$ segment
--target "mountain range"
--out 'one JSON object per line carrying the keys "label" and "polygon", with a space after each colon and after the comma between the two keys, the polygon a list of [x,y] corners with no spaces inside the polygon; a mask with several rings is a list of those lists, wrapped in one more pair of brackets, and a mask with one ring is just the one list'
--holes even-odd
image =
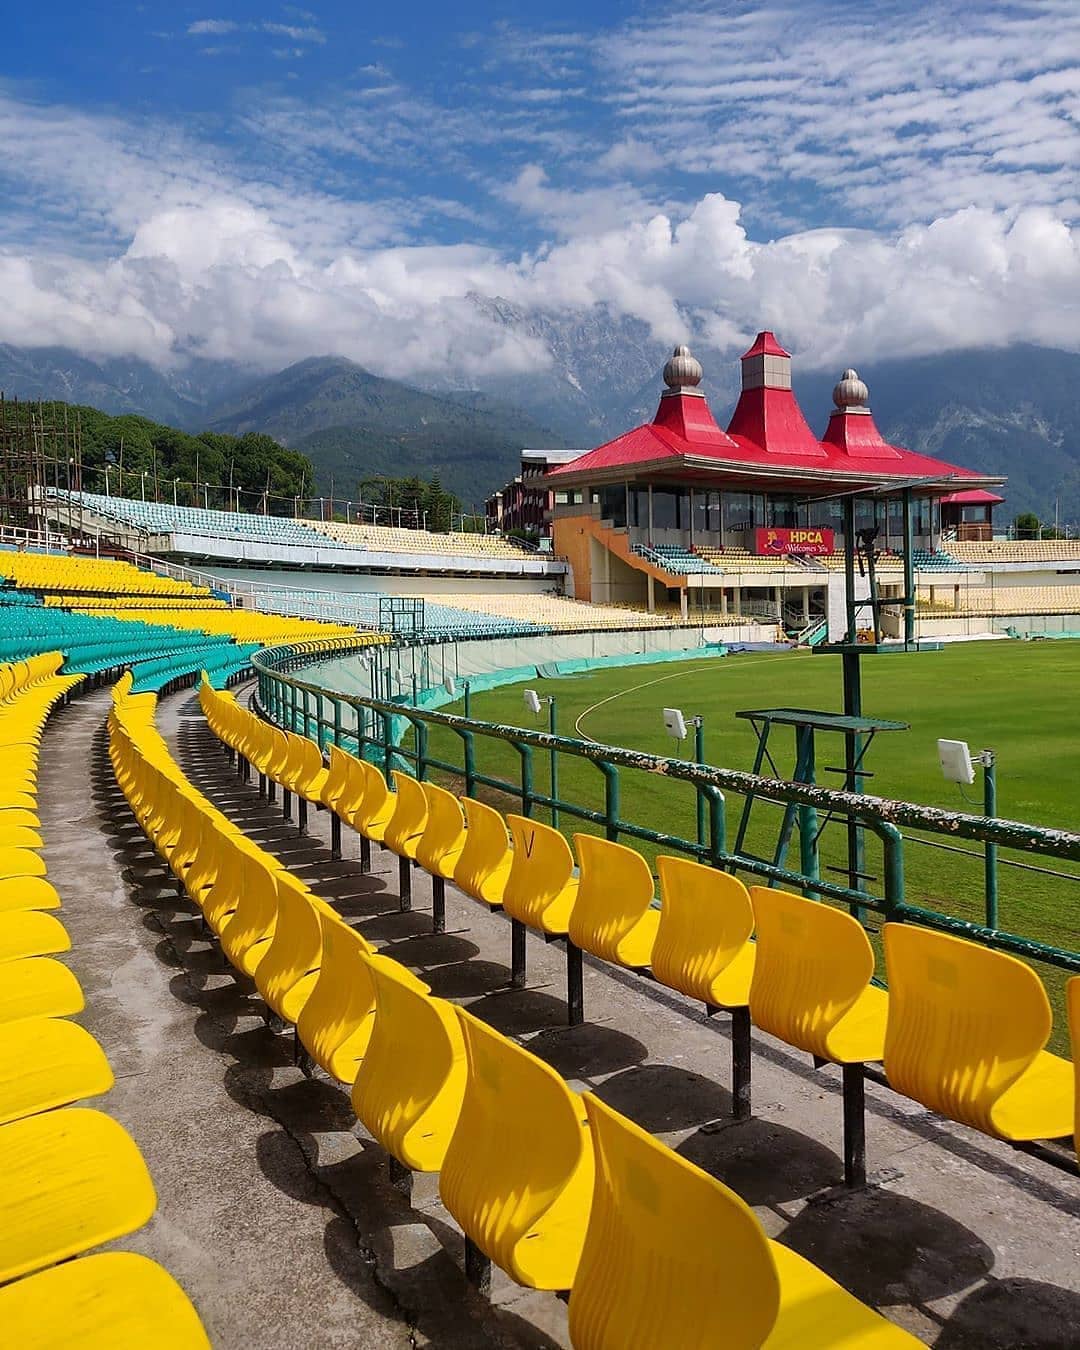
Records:
{"label": "mountain range", "polygon": [[[439,473],[444,486],[473,504],[516,473],[522,446],[587,449],[650,417],[655,410],[667,348],[653,339],[644,325],[592,311],[584,317],[528,312],[495,298],[471,297],[489,320],[543,343],[551,357],[544,368],[528,375],[488,378],[481,387],[414,387],[380,377],[339,356],[315,356],[272,374],[256,374],[236,364],[200,360],[166,371],[135,358],[92,359],[65,348],[0,347],[0,388],[8,397],[64,399],[114,412],[136,412],[190,431],[266,432],[312,458],[322,492],[352,493],[362,477]],[[860,365],[878,425],[888,439],[963,466],[1009,475],[1003,519],[1027,510],[1074,523],[1080,521],[1080,355],[1030,345],[968,351]],[[737,395],[738,361],[728,354],[697,349],[714,414],[723,426]],[[812,427],[823,431],[831,405],[831,389],[840,372],[801,372],[795,363],[795,390]]]}

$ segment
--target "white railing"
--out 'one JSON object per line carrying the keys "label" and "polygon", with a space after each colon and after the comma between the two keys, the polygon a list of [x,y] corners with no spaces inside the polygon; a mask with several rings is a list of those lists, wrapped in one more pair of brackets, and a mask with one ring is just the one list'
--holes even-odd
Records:
{"label": "white railing", "polygon": [[69,542],[65,535],[33,527],[18,527],[20,526],[0,525],[0,543],[40,550],[55,550],[68,548]]}

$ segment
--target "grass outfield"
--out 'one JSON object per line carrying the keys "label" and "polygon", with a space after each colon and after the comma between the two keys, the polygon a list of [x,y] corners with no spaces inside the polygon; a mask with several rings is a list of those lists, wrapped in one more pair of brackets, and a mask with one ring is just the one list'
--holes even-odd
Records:
{"label": "grass outfield", "polygon": [[[911,723],[911,731],[879,734],[867,757],[869,793],[952,809],[981,810],[980,780],[967,789],[970,805],[940,776],[935,749],[938,736],[966,740],[974,751],[985,746],[997,751],[999,815],[1080,832],[1080,703],[1075,694],[1080,677],[1080,642],[996,642],[952,644],[937,652],[864,657],[863,704],[866,714]],[[751,726],[733,715],[739,710],[783,705],[839,712],[842,697],[840,657],[793,653],[744,653],[724,658],[609,670],[527,684],[557,698],[559,732],[664,755],[676,749],[662,728],[660,709],[666,705],[705,716],[707,762],[749,771],[757,744]],[[1080,885],[1003,865],[1000,869],[1000,927],[1069,949],[1080,945]],[[909,901],[975,920],[983,919],[982,859],[975,844],[959,841],[976,855],[969,859],[913,843],[905,847],[906,894]],[[691,838],[695,829],[694,793],[685,784],[624,770],[621,775],[621,818]],[[522,706],[522,684],[474,695],[471,714],[478,719],[546,728],[547,709],[535,720]],[[603,780],[591,763],[560,757],[560,796],[599,810],[603,808]],[[510,746],[476,738],[479,771],[519,781],[519,757]],[[759,802],[747,840],[749,852],[771,856],[782,809]],[[776,726],[769,744],[781,774],[790,774],[794,763],[794,732]],[[843,828],[827,825],[820,842],[823,868],[846,858]],[[1063,1049],[1062,972],[1042,967],[1055,1007],[1055,1045]],[[818,733],[818,766],[842,763],[842,738]],[[460,762],[460,743],[433,730],[431,753]],[[743,799],[728,795],[728,845],[733,844]],[[880,876],[880,849],[866,836],[867,870]],[[548,790],[547,756],[536,755],[536,789]],[[842,779],[819,770],[819,782],[839,786]],[[568,833],[583,826],[564,816],[561,827]],[[788,861],[797,868],[798,842],[795,837]],[[1025,857],[1001,849],[1000,858]]]}

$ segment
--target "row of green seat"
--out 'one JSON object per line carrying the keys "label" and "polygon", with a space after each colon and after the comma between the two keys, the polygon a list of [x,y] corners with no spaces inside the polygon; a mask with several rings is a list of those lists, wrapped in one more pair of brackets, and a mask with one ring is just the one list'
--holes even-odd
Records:
{"label": "row of green seat", "polygon": [[5,633],[0,639],[0,659],[15,660],[46,650],[62,650],[66,655],[66,669],[91,673],[120,668],[129,662],[227,645],[231,641],[227,634],[215,635],[163,625],[87,615],[30,604],[5,611]]}
{"label": "row of green seat", "polygon": [[[566,942],[569,1021],[582,1019],[581,952],[651,977],[689,997],[732,1014],[733,1100],[737,1118],[750,1114],[750,1024],[821,1061],[840,1065],[844,1082],[844,1177],[850,1185],[865,1181],[864,1065],[881,1062],[890,1087],[939,1113],[994,1137],[1015,1143],[1080,1136],[1076,1064],[1047,1052],[1053,1016],[1043,983],[1025,962],[970,941],[909,924],[887,923],[884,929],[887,992],[874,982],[875,956],[863,926],[845,911],[776,889],[745,886],[734,876],[679,857],[659,858],[660,904],[656,904],[651,869],[638,851],[585,833],[572,836],[577,861],[562,833],[521,815],[502,816],[491,807],[395,771],[393,793],[377,768],[331,745],[325,768],[315,742],[271,726],[232,702],[219,701],[209,715],[216,734],[265,775],[302,799],[320,803],[360,834],[365,865],[372,840],[398,854],[401,906],[411,904],[411,867],[422,866],[433,879],[433,926],[442,929],[445,881],[512,919],[512,980],[518,986],[525,980],[525,929]],[[1077,977],[1068,989],[1074,1047],[1080,1047],[1080,983]]]}
{"label": "row of green seat", "polygon": [[[578,1350],[661,1345],[799,1346],[850,1344],[884,1349],[920,1344],[841,1289],[812,1264],[766,1237],[752,1211],[730,1189],[670,1150],[591,1094],[578,1095],[544,1062],[455,1004],[431,996],[429,988],[397,962],[375,952],[360,934],[244,835],[185,778],[153,727],[153,699],[119,699],[110,723],[110,752],[117,779],[143,828],[199,910],[237,972],[252,979],[274,1017],[294,1026],[299,1044],[313,1063],[347,1086],[359,1120],[392,1157],[400,1180],[415,1171],[438,1173],[441,1199],[466,1236],[466,1272],[483,1285],[491,1261],[524,1287],[569,1292],[570,1336]],[[232,697],[201,685],[200,702],[215,723],[240,711]]]}
{"label": "row of green seat", "polygon": [[202,672],[215,688],[223,688],[250,670],[252,656],[258,649],[258,644],[219,644],[210,648],[202,647],[158,659],[139,662],[133,669],[135,693],[148,692],[165,693],[182,684],[192,683]]}
{"label": "row of green seat", "polygon": [[134,1231],[149,1219],[157,1205],[153,1184],[139,1149],[123,1127],[102,1112],[71,1104],[110,1091],[115,1077],[97,1040],[70,1018],[84,1009],[83,992],[74,974],[55,957],[71,948],[70,936],[53,912],[61,900],[47,878],[37,813],[37,769],[42,730],[52,708],[84,680],[82,675],[60,675],[60,651],[0,667],[0,739],[6,767],[0,798],[0,1163],[5,1177],[0,1197],[0,1327],[8,1345],[48,1350],[77,1346],[82,1350],[135,1350],[150,1344],[170,1350],[201,1350],[210,1344],[186,1295],[167,1272],[143,1255],[116,1252],[87,1255],[93,1248]]}
{"label": "row of green seat", "polygon": [[205,668],[216,687],[223,687],[247,670],[258,643],[234,644],[227,634],[216,635],[170,627],[78,614],[38,606],[31,596],[29,604],[8,613],[7,629],[18,628],[18,634],[0,637],[0,659],[17,660],[49,648],[65,652],[65,670],[97,675],[133,666],[138,690],[159,690],[192,680]]}

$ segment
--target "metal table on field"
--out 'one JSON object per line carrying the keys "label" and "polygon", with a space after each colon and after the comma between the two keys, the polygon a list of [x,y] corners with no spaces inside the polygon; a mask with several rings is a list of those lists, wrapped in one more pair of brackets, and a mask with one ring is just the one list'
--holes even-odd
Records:
{"label": "metal table on field", "polygon": [[[752,723],[758,743],[752,772],[759,775],[766,764],[776,778],[784,779],[770,750],[769,741],[773,726],[793,726],[795,737],[795,767],[788,781],[810,784],[818,782],[816,735],[820,731],[844,736],[845,758],[843,767],[823,766],[823,772],[841,774],[846,791],[859,793],[868,774],[863,766],[867,751],[878,733],[908,730],[911,724],[892,720],[796,708],[783,707],[740,711],[735,715]],[[816,807],[787,803],[773,859],[761,859],[782,867],[797,819],[800,829],[800,871],[811,880],[820,878],[818,842],[829,816],[819,825]],[[848,821],[848,866],[831,870],[847,873],[849,886],[855,890],[871,879],[864,870],[862,831],[856,822]],[[742,853],[755,796],[749,794],[744,802],[734,852]]]}

